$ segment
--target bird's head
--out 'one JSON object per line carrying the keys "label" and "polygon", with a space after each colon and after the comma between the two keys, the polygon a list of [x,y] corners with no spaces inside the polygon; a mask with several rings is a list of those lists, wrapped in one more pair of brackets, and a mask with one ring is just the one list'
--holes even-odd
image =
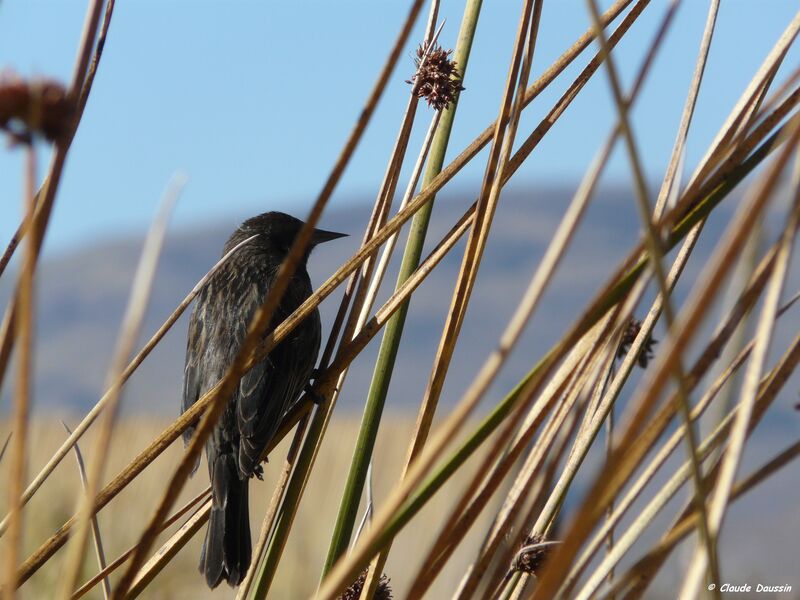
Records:
{"label": "bird's head", "polygon": [[[231,247],[252,236],[258,236],[251,242],[254,246],[269,252],[284,256],[288,253],[304,222],[285,213],[274,211],[260,214],[243,222],[226,245]],[[315,228],[305,258],[307,258],[313,248],[318,244],[347,236],[346,234],[323,230]]]}

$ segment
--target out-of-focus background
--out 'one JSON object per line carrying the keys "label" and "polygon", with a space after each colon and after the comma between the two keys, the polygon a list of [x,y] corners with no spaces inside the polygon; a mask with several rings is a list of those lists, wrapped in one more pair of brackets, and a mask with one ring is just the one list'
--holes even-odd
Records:
{"label": "out-of-focus background", "polygon": [[[369,92],[408,8],[405,1],[230,2],[118,2],[102,63],[69,158],[46,243],[38,284],[39,297],[32,469],[38,468],[63,436],[56,416],[73,425],[99,398],[145,230],[168,180],[178,170],[188,175],[156,279],[141,342],[156,329],[217,258],[225,238],[241,219],[266,210],[284,210],[302,218],[318,193]],[[590,160],[607,134],[615,110],[604,73],[598,73],[505,189],[443,399],[444,409],[456,402],[503,329]],[[626,154],[618,147],[589,214],[548,295],[486,402],[496,401],[564,330],[640,234]],[[724,1],[688,144],[686,164],[696,164],[761,61],[798,8],[794,0]],[[723,560],[728,580],[800,585],[796,569],[800,546],[800,470],[795,464],[734,507],[726,523]],[[415,295],[387,406],[394,416],[386,421],[379,436],[378,500],[397,478],[407,439],[429,373],[460,259],[458,248]],[[322,220],[322,227],[352,234],[311,257],[312,282],[319,284],[356,249],[393,144],[407,96],[413,47],[409,48]],[[310,544],[328,539],[378,346],[374,341],[351,371],[327,443],[326,463],[317,466],[312,492],[332,498],[327,512],[302,514],[275,591],[276,598],[300,597],[313,589],[325,549]],[[672,147],[706,15],[707,2],[684,2],[633,112],[634,128],[644,141],[642,155],[651,186],[658,186]],[[6,0],[0,6],[0,65],[26,76],[41,75],[68,81],[84,13],[83,2]],[[505,70],[514,39],[519,2],[497,0],[481,15],[448,154],[452,158],[496,117]],[[178,413],[187,317],[183,317],[132,379],[123,398],[124,419],[110,472],[114,472]],[[545,2],[532,79],[590,26],[583,1]],[[800,378],[794,377],[758,432],[743,470],[768,456],[800,434],[800,413],[794,410]],[[233,597],[229,589],[208,593],[195,569],[199,537],[147,592],[153,598]],[[447,231],[475,197],[484,164],[479,158],[462,171],[436,203],[430,241]],[[23,154],[0,150],[0,243],[4,246],[19,223]],[[615,51],[626,84],[630,82],[668,2],[655,0]],[[59,478],[37,502],[59,503],[51,518],[28,529],[25,549],[32,549],[73,511],[69,474],[75,465],[65,462]],[[113,548],[120,552],[136,539],[124,528],[131,511],[148,510],[147,478],[100,517],[102,528],[115,531]],[[585,53],[524,112],[519,134],[528,135],[586,61]],[[428,546],[413,536],[401,542],[387,568],[402,598],[403,573],[417,569],[415,545]],[[463,2],[444,0],[440,15],[448,19],[439,40],[446,48],[454,46]],[[711,218],[707,239],[716,239],[735,210],[737,195]],[[260,484],[252,505],[254,535],[271,489],[274,472]],[[52,568],[23,590],[23,597],[41,598],[58,573]],[[784,346],[800,326],[796,310],[782,320],[775,345]],[[713,247],[702,241],[683,279],[692,283]],[[662,572],[657,591],[670,598],[678,563]],[[168,471],[181,450],[176,448],[153,467],[152,482]],[[438,531],[435,504],[418,518],[426,524],[415,531]],[[458,578],[441,576],[430,597],[445,597]],[[14,276],[0,278],[0,305],[5,306],[13,290]],[[421,115],[409,148],[419,147],[428,118]],[[322,305],[323,323],[330,323],[338,294]],[[774,211],[762,235],[771,241],[780,215]],[[0,415],[7,415],[11,385],[0,391]],[[800,61],[800,52],[794,47],[783,65],[793,69]],[[798,290],[800,275],[795,265],[786,293]],[[206,485],[202,468],[191,491]],[[40,149],[40,176],[50,156]],[[444,493],[459,494],[459,480]],[[9,427],[1,421],[0,444]]]}

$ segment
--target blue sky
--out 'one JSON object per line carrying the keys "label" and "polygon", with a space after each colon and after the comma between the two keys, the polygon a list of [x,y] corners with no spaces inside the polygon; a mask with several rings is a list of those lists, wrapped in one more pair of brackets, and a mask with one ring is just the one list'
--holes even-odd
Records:
{"label": "blue sky", "polygon": [[[407,11],[407,2],[398,0],[236,2],[124,0],[118,2],[98,77],[68,161],[45,251],[57,253],[101,239],[131,234],[147,226],[170,175],[181,169],[190,177],[175,216],[175,227],[184,228],[280,208],[302,217],[317,194],[368,93]],[[798,7],[795,0],[726,0],[722,5],[706,77],[689,142],[687,165],[696,163],[745,86]],[[648,174],[655,184],[669,157],[709,4],[700,0],[685,0],[633,115]],[[0,5],[0,65],[26,75],[44,75],[68,80],[84,16],[85,1],[4,0]],[[600,71],[515,177],[517,185],[575,185],[607,132],[614,114],[605,73]],[[496,116],[513,41],[521,0],[485,1],[448,156],[453,157]],[[380,183],[407,97],[406,79],[414,72],[410,53],[423,33],[424,16],[330,207],[371,199]],[[550,0],[545,2],[532,79],[550,64],[589,24],[583,0]],[[0,205],[0,243],[4,246],[19,221],[21,153],[1,147],[0,174],[4,198]],[[625,80],[629,81],[668,3],[654,0],[615,53]],[[587,60],[586,53],[525,112],[517,139],[524,139]],[[440,40],[447,47],[454,46],[464,0],[443,0],[441,16],[448,18]],[[625,155],[618,148],[605,182],[628,183],[630,173]],[[471,191],[483,172],[480,159],[453,182],[456,189]],[[410,151],[415,155],[428,124],[428,108],[421,110]],[[793,48],[784,69],[797,65],[800,53]],[[40,174],[45,170],[47,153],[41,150]]]}

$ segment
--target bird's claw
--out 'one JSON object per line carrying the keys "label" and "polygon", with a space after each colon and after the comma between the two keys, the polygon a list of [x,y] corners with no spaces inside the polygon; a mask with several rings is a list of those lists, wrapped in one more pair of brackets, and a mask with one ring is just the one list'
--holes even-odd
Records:
{"label": "bird's claw", "polygon": [[310,383],[306,385],[305,392],[311,399],[316,405],[322,405],[325,401],[325,397],[316,390]]}
{"label": "bird's claw", "polygon": [[263,481],[263,475],[264,471],[263,466],[259,464],[254,468],[253,473],[253,474],[258,480]]}

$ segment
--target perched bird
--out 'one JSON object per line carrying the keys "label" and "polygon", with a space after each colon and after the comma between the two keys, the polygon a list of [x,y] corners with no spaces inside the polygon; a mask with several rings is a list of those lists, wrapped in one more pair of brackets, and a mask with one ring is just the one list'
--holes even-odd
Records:
{"label": "perched bird", "polygon": [[[241,379],[206,444],[206,454],[212,493],[212,508],[199,566],[210,588],[214,588],[224,579],[233,587],[242,581],[250,564],[252,551],[248,507],[248,480],[252,475],[261,476],[261,455],[277,429],[281,417],[309,382],[319,352],[321,329],[319,314],[316,310]],[[264,301],[275,279],[277,271],[304,222],[281,212],[268,212],[247,220],[233,233],[224,246],[223,255],[250,236],[257,236],[240,248],[214,275],[200,293],[190,318],[184,376],[182,410],[186,411],[224,376],[240,348],[254,314]],[[310,296],[312,289],[306,263],[313,246],[344,236],[339,233],[315,230],[309,247],[281,299],[267,332],[275,328]],[[194,432],[194,427],[184,432],[184,442],[188,444]]]}

